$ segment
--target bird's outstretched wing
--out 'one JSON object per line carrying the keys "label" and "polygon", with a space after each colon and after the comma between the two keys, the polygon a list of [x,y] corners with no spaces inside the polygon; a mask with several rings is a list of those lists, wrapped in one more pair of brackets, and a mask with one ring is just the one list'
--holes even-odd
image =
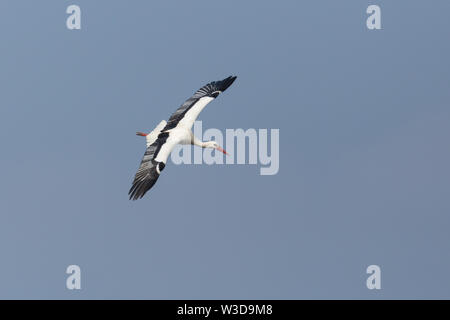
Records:
{"label": "bird's outstretched wing", "polygon": [[154,160],[154,156],[157,146],[156,142],[149,146],[146,151],[144,155],[139,168],[136,174],[131,188],[128,193],[131,200],[136,200],[143,197],[146,192],[154,185],[159,177],[162,168],[159,167],[159,163]]}
{"label": "bird's outstretched wing", "polygon": [[165,166],[168,157],[175,145],[179,143],[180,138],[175,135],[172,135],[168,132],[161,132],[155,142],[148,146],[142,160],[139,168],[136,174],[131,188],[129,191],[130,200],[136,200],[143,197],[148,190],[151,189],[156,182]]}
{"label": "bird's outstretched wing", "polygon": [[216,98],[219,94],[227,89],[234,82],[237,77],[235,76],[231,76],[220,81],[214,81],[204,86],[195,92],[195,94],[183,103],[170,117],[167,124],[162,131],[170,130],[178,126],[182,126],[191,129],[194,122],[200,113],[207,104]]}

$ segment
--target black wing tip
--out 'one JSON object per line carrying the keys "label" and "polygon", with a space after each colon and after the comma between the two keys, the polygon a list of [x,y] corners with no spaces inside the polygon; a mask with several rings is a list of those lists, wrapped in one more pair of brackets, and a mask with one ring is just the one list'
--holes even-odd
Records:
{"label": "black wing tip", "polygon": [[229,81],[234,81],[237,77],[237,76],[232,75],[222,80],[222,81],[231,80]]}
{"label": "black wing tip", "polygon": [[143,197],[147,192],[152,187],[154,183],[150,183],[150,184],[143,182],[135,182],[129,192],[129,200],[135,201],[136,200],[143,198]]}
{"label": "black wing tip", "polygon": [[129,196],[129,200],[130,200],[134,201],[142,198],[146,192],[147,191],[142,192],[138,192],[139,187],[139,183],[137,182],[135,182],[128,192]]}
{"label": "black wing tip", "polygon": [[217,85],[219,91],[223,92],[229,87],[230,87],[237,78],[237,76],[230,76],[218,82]]}
{"label": "black wing tip", "polygon": [[213,81],[204,86],[198,90],[196,92],[192,97],[185,102],[185,103],[191,100],[199,99],[203,97],[207,96],[215,98],[222,92],[224,92],[227,88],[231,86],[235,80],[236,80],[237,76],[230,76],[222,80],[214,81]]}
{"label": "black wing tip", "polygon": [[134,195],[136,196],[130,195],[129,200],[134,201],[135,201],[142,198],[144,196],[142,195],[143,196],[138,196]]}
{"label": "black wing tip", "polygon": [[[133,182],[133,184],[128,193],[129,197],[129,200],[137,200],[142,198],[154,185],[158,179],[160,174],[157,171],[154,165],[150,170],[148,174],[143,178],[138,177],[136,176]],[[158,168],[161,172],[164,168],[164,162],[160,162],[155,164],[157,165],[161,164],[161,167]]]}
{"label": "black wing tip", "polygon": [[141,199],[154,184],[156,180],[152,181],[134,181],[133,185],[129,191],[129,200],[136,200]]}

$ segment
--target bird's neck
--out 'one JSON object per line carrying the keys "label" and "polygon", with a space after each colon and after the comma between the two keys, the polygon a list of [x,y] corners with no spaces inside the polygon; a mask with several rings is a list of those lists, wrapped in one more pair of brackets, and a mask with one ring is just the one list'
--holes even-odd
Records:
{"label": "bird's neck", "polygon": [[208,141],[204,142],[200,140],[195,137],[193,139],[193,144],[200,147],[205,148],[211,147],[210,143],[213,141]]}
{"label": "bird's neck", "polygon": [[192,144],[200,147],[204,148],[206,143],[200,140],[194,136],[192,136]]}

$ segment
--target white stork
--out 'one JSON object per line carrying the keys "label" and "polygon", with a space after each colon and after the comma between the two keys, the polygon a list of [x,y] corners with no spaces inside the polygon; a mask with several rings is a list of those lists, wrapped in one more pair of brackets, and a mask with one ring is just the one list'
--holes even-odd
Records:
{"label": "white stork", "polygon": [[183,103],[171,116],[167,123],[165,120],[161,121],[155,129],[148,134],[138,132],[135,134],[146,137],[147,147],[139,168],[135,176],[132,187],[129,191],[130,200],[136,200],[143,197],[148,190],[155,184],[161,172],[164,168],[169,155],[176,144],[191,144],[199,146],[203,148],[213,148],[223,153],[228,154],[214,141],[210,141],[204,142],[195,137],[191,130],[195,120],[206,105],[217,97],[222,92],[226,90],[235,80],[237,76],[231,76],[223,80],[211,82],[201,88],[190,98]]}

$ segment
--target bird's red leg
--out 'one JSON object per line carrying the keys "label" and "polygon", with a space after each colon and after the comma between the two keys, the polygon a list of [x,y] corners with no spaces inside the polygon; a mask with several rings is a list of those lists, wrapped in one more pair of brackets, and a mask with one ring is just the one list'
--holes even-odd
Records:
{"label": "bird's red leg", "polygon": [[223,148],[219,147],[217,147],[217,151],[218,150],[223,153],[227,155],[229,155]]}

